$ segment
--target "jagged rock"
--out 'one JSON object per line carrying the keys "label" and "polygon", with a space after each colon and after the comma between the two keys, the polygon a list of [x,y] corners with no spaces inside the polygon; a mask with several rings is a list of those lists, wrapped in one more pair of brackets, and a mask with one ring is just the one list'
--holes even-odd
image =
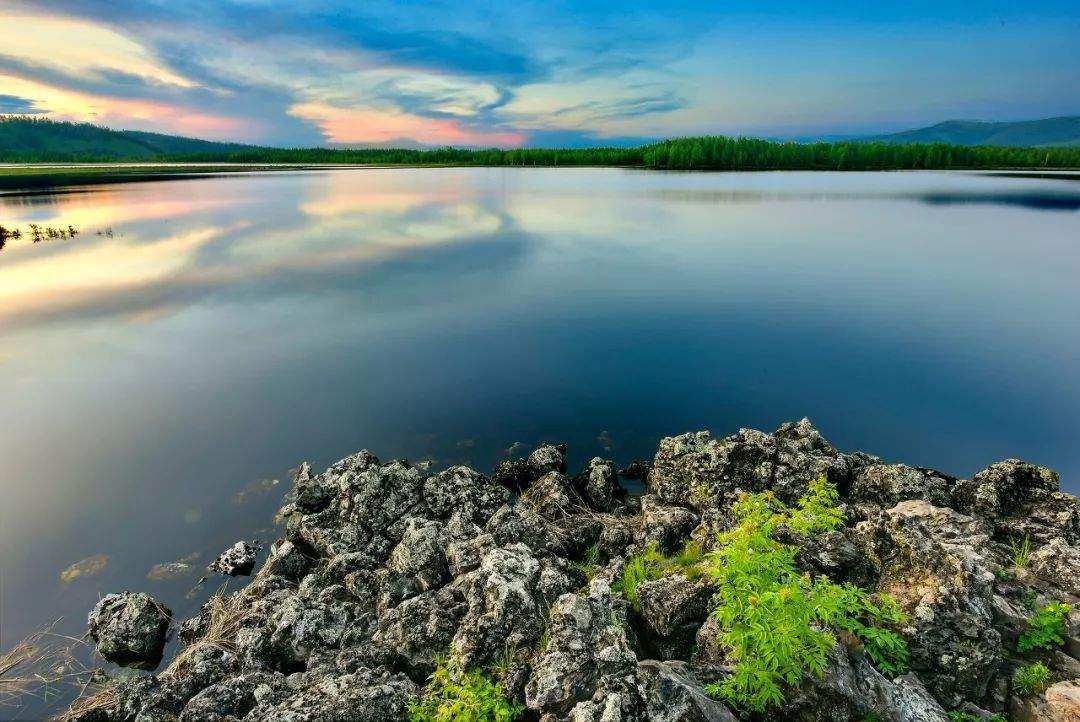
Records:
{"label": "jagged rock", "polygon": [[[670,555],[693,539],[709,549],[735,521],[730,506],[740,491],[772,490],[790,505],[820,473],[837,485],[846,522],[833,533],[804,535],[780,526],[776,540],[798,547],[795,563],[802,572],[894,595],[909,617],[900,630],[909,647],[911,673],[889,680],[880,674],[855,638],[838,631],[823,677],[806,674],[800,687],[785,690],[787,703],[751,720],[945,722],[947,710],[1028,710],[1012,691],[1013,672],[1034,657],[1014,652],[1032,610],[1052,600],[1076,601],[1079,555],[1080,519],[1074,497],[1059,492],[1053,472],[1018,461],[1000,462],[966,481],[858,453],[840,454],[805,420],[768,434],[747,430],[715,441],[705,432],[663,439],[650,471],[646,496],[624,496],[611,463],[595,458],[573,479],[567,477],[565,448],[545,444],[524,461],[502,463],[490,478],[461,465],[437,473],[402,460],[384,464],[367,451],[349,456],[316,475],[304,464],[296,474],[295,496],[281,508],[286,538],[273,544],[266,564],[246,587],[208,603],[180,628],[180,640],[189,647],[167,674],[111,683],[111,704],[92,722],[186,722],[190,720],[315,722],[404,719],[408,705],[443,655],[472,669],[500,663],[502,688],[538,722],[682,722],[732,719],[730,710],[703,695],[703,684],[720,681],[734,669],[718,621],[711,615],[710,582],[680,572],[637,584],[640,613],[611,591],[627,558],[653,543]],[[129,601],[133,618],[148,610],[131,595],[109,595],[90,616],[102,639],[125,636]],[[1080,674],[1080,616],[1071,615],[1062,647],[1038,655],[1060,678]],[[1064,714],[1072,688],[1060,686],[1030,702],[1032,714]],[[1030,563],[1015,563],[1016,543],[1030,539]],[[622,469],[623,478],[642,477],[648,467]],[[156,639],[160,618],[153,613],[146,626]],[[638,655],[689,660],[652,661]]]}
{"label": "jagged rock", "polygon": [[552,471],[545,474],[532,484],[529,489],[522,494],[521,501],[533,509],[541,516],[549,520],[563,519],[572,509],[573,503],[570,496],[571,486],[570,480],[560,472]]}
{"label": "jagged rock", "polygon": [[910,467],[903,464],[871,464],[858,469],[853,473],[850,494],[853,501],[867,503],[887,508],[906,500],[922,500],[937,506],[949,506],[951,501],[951,488],[956,480],[931,470]]}
{"label": "jagged rock", "polygon": [[1011,718],[1016,722],[1080,722],[1080,679],[1055,683],[1043,694],[1027,700],[1016,700],[1011,711]]}
{"label": "jagged rock", "polygon": [[692,530],[698,525],[699,519],[694,512],[684,507],[665,505],[652,495],[648,495],[642,498],[642,530],[645,544],[655,543],[663,551],[671,554],[685,544]]}
{"label": "jagged rock", "polygon": [[534,647],[544,631],[544,614],[540,602],[541,565],[525,545],[520,543],[504,548],[493,549],[486,554],[478,569],[470,573],[456,583],[462,588],[468,608],[454,637],[452,649],[468,668],[493,663],[508,649],[525,649]]}
{"label": "jagged rock", "polygon": [[651,462],[646,460],[638,460],[630,463],[617,472],[619,476],[630,481],[639,481],[643,482],[647,480],[651,466]]}
{"label": "jagged rock", "polygon": [[363,668],[354,673],[305,680],[302,688],[281,702],[259,703],[244,719],[253,722],[340,722],[345,719],[351,722],[386,722],[390,720],[405,720],[410,699],[416,698],[420,691],[417,685],[402,674],[393,674],[386,670],[374,670]]}
{"label": "jagged rock", "polygon": [[269,556],[266,563],[269,573],[277,575],[293,581],[298,581],[303,578],[310,568],[312,559],[290,541],[282,539],[272,545]]}
{"label": "jagged rock", "polygon": [[647,660],[638,664],[638,675],[646,702],[646,719],[650,722],[735,722],[736,718],[728,708],[707,696],[702,685],[685,665]]}
{"label": "jagged rock", "polygon": [[434,518],[444,520],[450,525],[483,525],[500,508],[510,500],[506,490],[493,483],[485,476],[469,468],[458,466],[452,467],[425,479],[422,486],[423,498],[429,515]]}
{"label": "jagged rock", "polygon": [[278,668],[287,669],[304,664],[310,655],[318,649],[338,647],[350,621],[350,611],[346,603],[307,599],[299,595],[292,595],[274,609],[269,618],[270,633],[270,644],[274,652]]}
{"label": "jagged rock", "polygon": [[713,589],[703,578],[692,582],[683,574],[677,573],[664,576],[654,581],[644,581],[637,586],[637,593],[641,608],[640,614],[643,624],[643,644],[650,653],[664,660],[677,659],[688,660],[698,631],[707,616]]}
{"label": "jagged rock", "polygon": [[421,591],[436,587],[445,581],[449,572],[445,552],[445,532],[442,523],[413,517],[407,520],[404,533],[401,540],[394,548],[390,555],[387,567],[393,572],[401,576],[414,577],[417,581],[417,586]]}
{"label": "jagged rock", "polygon": [[543,444],[533,451],[527,459],[537,477],[553,471],[566,473],[566,445]]}
{"label": "jagged rock", "polygon": [[800,568],[825,575],[837,582],[848,582],[861,587],[873,586],[882,571],[874,562],[873,557],[868,554],[862,539],[852,533],[849,528],[809,538],[800,538],[801,545],[795,561]]}
{"label": "jagged rock", "polygon": [[245,541],[240,541],[219,555],[215,561],[210,564],[210,570],[231,577],[250,575],[255,565],[259,549],[257,544],[249,543]]}
{"label": "jagged rock", "polygon": [[993,678],[1001,646],[1001,635],[994,627],[992,603],[995,565],[981,554],[989,540],[987,522],[921,501],[903,501],[872,520],[860,523],[856,530],[865,538],[883,572],[878,588],[892,595],[911,618],[905,633],[911,654],[910,664],[937,699],[952,709],[966,700],[981,700]]}
{"label": "jagged rock", "polygon": [[121,666],[143,669],[155,669],[161,661],[172,615],[169,609],[145,593],[124,592],[117,594],[108,594],[98,602],[88,616],[89,634],[96,644],[98,652],[107,660]]}
{"label": "jagged rock", "polygon": [[1049,469],[1015,459],[1008,459],[994,464],[969,479],[959,481],[953,490],[955,507],[963,512],[994,520],[1001,536],[1018,540],[1028,536],[1037,546],[1048,542],[1057,537],[1063,537],[1069,544],[1075,544],[1080,538],[1080,510],[1074,497],[1059,492],[1058,475]]}
{"label": "jagged rock", "polygon": [[535,478],[532,465],[526,460],[511,460],[500,462],[492,472],[492,482],[514,491],[521,491],[527,488]]}
{"label": "jagged rock", "polygon": [[799,688],[787,692],[785,702],[779,711],[781,719],[797,722],[845,722],[870,718],[895,722],[947,722],[949,718],[945,711],[913,675],[906,675],[891,682],[875,670],[863,654],[851,646],[853,640],[842,638],[828,653],[825,672],[821,677],[806,674]]}
{"label": "jagged rock", "polygon": [[284,676],[262,673],[236,676],[227,681],[209,686],[191,698],[184,708],[179,722],[221,722],[244,717],[257,704],[256,689],[265,686],[265,690],[260,690],[260,696],[266,697],[273,696],[273,687],[284,687]]}
{"label": "jagged rock", "polygon": [[310,464],[305,462],[300,465],[294,478],[295,502],[297,508],[306,512],[317,512],[326,508],[334,499],[339,491],[336,485],[328,483],[325,477],[319,476],[312,477]]}
{"label": "jagged rock", "polygon": [[747,429],[715,441],[707,431],[662,439],[648,479],[648,490],[665,503],[686,506],[722,503],[731,500],[737,490],[754,492],[771,489],[785,502],[792,503],[804,493],[810,481],[822,473],[839,486],[847,486],[851,463],[838,454],[810,424],[806,418],[796,424],[783,424],[774,435]]}
{"label": "jagged rock", "polygon": [[610,509],[619,487],[613,462],[596,457],[591,459],[585,469],[574,479],[574,485],[588,504],[593,508],[600,511],[606,511]]}
{"label": "jagged rock", "polygon": [[629,713],[627,708],[641,710],[634,702],[639,698],[636,682],[637,659],[627,639],[625,608],[614,603],[606,586],[593,584],[588,597],[568,593],[558,599],[550,612],[548,626],[550,638],[546,647],[540,652],[526,690],[526,706],[547,714],[573,716],[576,710],[579,719],[598,719],[604,714],[609,714],[608,719],[640,719],[640,714]]}
{"label": "jagged rock", "polygon": [[1033,574],[1054,587],[1076,597],[1080,597],[1080,547],[1067,545],[1062,538],[1056,538],[1031,554],[1030,559],[1030,569]]}
{"label": "jagged rock", "polygon": [[423,680],[434,668],[436,658],[446,653],[456,633],[461,619],[469,608],[461,590],[455,587],[445,587],[438,590],[429,591],[406,601],[382,615],[372,640],[391,651],[400,667],[408,671],[414,679]]}

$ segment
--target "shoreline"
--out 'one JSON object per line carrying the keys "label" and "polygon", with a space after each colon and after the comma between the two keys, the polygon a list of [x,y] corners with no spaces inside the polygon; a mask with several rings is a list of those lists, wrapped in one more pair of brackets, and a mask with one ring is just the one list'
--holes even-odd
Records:
{"label": "shoreline", "polygon": [[[422,719],[440,704],[437,671],[477,687],[507,709],[541,720],[736,720],[756,709],[795,722],[874,718],[911,722],[947,722],[953,712],[1033,718],[1070,703],[1080,668],[1080,615],[1068,605],[1080,601],[1080,506],[1049,469],[1013,459],[992,464],[968,479],[836,449],[805,419],[768,433],[745,429],[721,439],[701,431],[664,438],[652,460],[619,468],[598,456],[574,474],[566,467],[566,446],[542,444],[525,459],[501,462],[489,476],[462,465],[435,472],[403,460],[384,462],[363,450],[317,473],[303,463],[281,510],[286,529],[248,586],[213,599],[178,629],[183,648],[162,673],[115,677],[72,709],[68,721],[232,718],[250,720]],[[127,592],[104,597],[91,615],[91,634],[106,658],[149,671],[158,666],[171,616],[167,601]],[[772,608],[764,637],[735,634],[764,599],[782,600],[804,594],[811,616],[799,623],[785,603]],[[809,644],[785,675],[761,666],[779,637],[785,645]],[[228,576],[253,553],[240,542],[214,564]],[[1035,642],[1031,627],[1040,615],[1057,621],[1059,638]],[[1046,669],[1047,683],[1036,690],[1021,687],[1021,675]],[[823,614],[832,593],[864,601]],[[629,495],[623,481],[646,485],[642,496]]]}

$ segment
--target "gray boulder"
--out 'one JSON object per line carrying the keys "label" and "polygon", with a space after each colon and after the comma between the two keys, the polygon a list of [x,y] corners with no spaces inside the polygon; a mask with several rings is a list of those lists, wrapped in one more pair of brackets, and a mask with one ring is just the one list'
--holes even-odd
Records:
{"label": "gray boulder", "polygon": [[713,589],[703,578],[692,582],[682,573],[665,575],[659,579],[640,583],[636,589],[641,609],[642,628],[642,643],[651,654],[663,660],[679,659],[689,660],[698,631],[708,615]]}
{"label": "gray boulder", "polygon": [[257,704],[244,719],[253,722],[383,722],[406,719],[409,702],[420,693],[420,688],[406,676],[383,669],[360,668],[357,672],[335,676],[317,676],[300,680],[301,688],[284,700]]}
{"label": "gray boulder", "polygon": [[256,563],[259,548],[257,543],[251,543],[244,541],[240,541],[219,555],[215,561],[210,564],[210,570],[231,577],[250,575]]}
{"label": "gray boulder", "polygon": [[151,670],[156,668],[161,660],[172,616],[169,609],[145,593],[122,592],[118,594],[108,594],[98,602],[88,616],[89,633],[96,645],[97,651],[107,660],[121,666]]}
{"label": "gray boulder", "polygon": [[638,677],[646,703],[646,719],[650,722],[735,722],[736,718],[727,707],[707,696],[702,685],[685,664],[646,660],[638,663]]}
{"label": "gray boulder", "polygon": [[986,555],[990,528],[984,520],[912,499],[901,503],[856,527],[883,573],[877,587],[895,598],[910,618],[908,628],[904,630],[910,653],[910,665],[937,699],[952,709],[966,700],[980,701],[994,678],[1001,650],[1001,634],[995,629],[993,603],[996,564]]}
{"label": "gray boulder", "polygon": [[792,503],[804,493],[810,481],[822,474],[841,485],[846,485],[850,472],[851,462],[838,454],[811,425],[806,418],[796,424],[784,424],[773,434],[746,429],[722,439],[713,439],[707,431],[662,439],[648,478],[649,491],[667,504],[702,507],[731,501],[739,490],[753,492],[772,490],[785,502]]}

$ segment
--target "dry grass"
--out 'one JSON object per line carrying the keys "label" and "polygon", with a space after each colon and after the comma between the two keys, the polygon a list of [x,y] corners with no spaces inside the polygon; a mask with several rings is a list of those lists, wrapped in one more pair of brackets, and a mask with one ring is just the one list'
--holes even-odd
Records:
{"label": "dry grass", "polygon": [[202,637],[189,645],[177,654],[163,672],[161,676],[174,676],[180,673],[194,654],[206,648],[216,649],[232,653],[236,648],[236,637],[246,613],[247,600],[243,590],[230,594],[224,594],[222,589],[208,600],[209,622],[206,630]]}
{"label": "dry grass", "polygon": [[46,700],[60,694],[63,688],[85,686],[91,673],[75,658],[74,649],[85,644],[83,640],[52,632],[54,625],[29,636],[7,652],[0,652],[0,707],[17,707],[35,700]]}

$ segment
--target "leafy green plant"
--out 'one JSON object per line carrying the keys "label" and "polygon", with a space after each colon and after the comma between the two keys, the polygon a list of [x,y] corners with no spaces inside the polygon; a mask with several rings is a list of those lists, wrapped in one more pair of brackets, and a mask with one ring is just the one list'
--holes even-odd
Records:
{"label": "leafy green plant", "polygon": [[612,586],[613,591],[621,593],[635,611],[642,611],[636,589],[641,582],[655,580],[672,573],[681,572],[690,580],[696,580],[705,574],[703,564],[706,555],[703,548],[699,542],[691,540],[677,553],[670,557],[665,556],[655,544],[651,544],[641,553],[626,560],[620,576]]}
{"label": "leafy green plant", "polygon": [[722,629],[720,638],[735,666],[733,674],[707,688],[709,693],[748,711],[760,711],[783,702],[782,685],[798,686],[805,673],[822,675],[827,653],[836,642],[831,629],[847,630],[862,640],[868,655],[883,672],[899,673],[906,669],[907,649],[901,637],[889,626],[898,626],[905,618],[894,601],[885,595],[874,596],[849,584],[838,585],[823,577],[814,579],[797,571],[794,560],[799,547],[777,541],[773,535],[782,525],[806,534],[829,532],[843,524],[835,488],[822,477],[812,483],[793,511],[769,492],[741,495],[731,509],[738,523],[733,529],[718,536],[716,550],[706,555],[707,571],[717,588],[712,615]]}
{"label": "leafy green plant", "polygon": [[835,486],[827,481],[824,475],[820,475],[809,483],[807,492],[798,499],[796,510],[791,511],[785,525],[797,532],[808,535],[832,531],[840,527],[843,522],[843,514],[838,507],[839,496]]}
{"label": "leafy green plant", "polygon": [[957,710],[949,712],[948,714],[950,722],[981,722],[980,716],[974,713],[966,711]]}
{"label": "leafy green plant", "polygon": [[1013,565],[1015,569],[1019,570],[1027,567],[1030,560],[1031,545],[1030,534],[1025,534],[1023,540],[1018,543],[1014,540],[1011,543],[1013,555]]}
{"label": "leafy green plant", "polygon": [[1071,609],[1071,605],[1060,602],[1051,602],[1037,611],[1035,615],[1027,620],[1027,629],[1020,636],[1018,644],[1018,651],[1024,652],[1039,648],[1051,649],[1064,644],[1064,621]]}
{"label": "leafy green plant", "polygon": [[637,594],[637,588],[641,582],[659,579],[663,574],[665,559],[663,555],[655,545],[649,545],[642,553],[633,556],[626,560],[619,578],[613,586],[613,591],[620,592],[636,611],[640,611],[640,601]]}
{"label": "leafy green plant", "polygon": [[408,716],[410,722],[511,722],[524,710],[524,706],[507,699],[500,684],[479,670],[466,671],[457,663],[444,658],[438,660],[435,671],[431,674],[422,696],[410,704]]}
{"label": "leafy green plant", "polygon": [[1022,697],[1027,697],[1042,693],[1054,682],[1053,677],[1049,668],[1041,662],[1034,662],[1018,669],[1013,679],[1013,690]]}

